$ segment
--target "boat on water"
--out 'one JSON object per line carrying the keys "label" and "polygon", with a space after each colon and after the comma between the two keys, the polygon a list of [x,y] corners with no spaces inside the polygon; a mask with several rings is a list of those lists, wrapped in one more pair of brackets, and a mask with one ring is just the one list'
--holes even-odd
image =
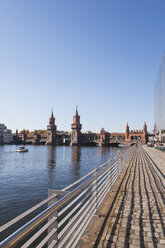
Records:
{"label": "boat on water", "polygon": [[20,146],[18,150],[15,151],[20,152],[28,152],[28,149],[23,146],[21,146],[21,148]]}
{"label": "boat on water", "polygon": [[118,147],[126,147],[126,145],[124,144],[119,144]]}

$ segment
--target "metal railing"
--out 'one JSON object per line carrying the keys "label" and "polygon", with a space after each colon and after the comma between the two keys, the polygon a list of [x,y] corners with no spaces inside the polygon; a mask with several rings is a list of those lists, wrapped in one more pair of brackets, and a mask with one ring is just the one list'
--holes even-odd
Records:
{"label": "metal railing", "polygon": [[[120,174],[123,168],[136,147],[131,147],[126,149],[124,153],[120,154],[101,165],[95,168],[89,173],[77,181],[61,190],[49,190],[49,194],[48,198],[38,204],[12,220],[0,227],[0,234],[5,233],[7,229],[11,228],[11,226],[16,226],[16,231],[6,238],[0,243],[0,247],[20,247],[24,248],[29,247],[47,247],[51,248],[56,247],[75,247],[92,218],[96,213],[100,205]],[[46,208],[19,228],[17,229],[18,223],[23,223],[23,219],[25,219],[33,213],[33,214],[47,204]]]}

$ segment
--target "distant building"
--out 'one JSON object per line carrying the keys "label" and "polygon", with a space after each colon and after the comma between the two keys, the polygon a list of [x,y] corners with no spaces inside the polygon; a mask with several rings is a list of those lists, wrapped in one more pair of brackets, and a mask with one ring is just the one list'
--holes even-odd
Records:
{"label": "distant building", "polygon": [[157,138],[159,139],[156,139],[160,142],[161,142],[165,143],[165,128],[164,130],[160,130]]}
{"label": "distant building", "polygon": [[7,128],[4,124],[1,123],[0,126],[0,144],[9,144],[13,142],[13,138],[12,131],[8,129]]}
{"label": "distant building", "polygon": [[4,144],[8,144],[13,143],[13,135],[11,130],[7,129],[5,129],[4,132]]}
{"label": "distant building", "polygon": [[155,86],[155,125],[154,130],[155,128],[155,133],[158,134],[160,130],[165,130],[165,54],[164,52],[162,59],[159,70],[158,75]]}
{"label": "distant building", "polygon": [[0,123],[0,144],[3,144],[4,140],[4,131],[6,128],[6,126],[4,124]]}

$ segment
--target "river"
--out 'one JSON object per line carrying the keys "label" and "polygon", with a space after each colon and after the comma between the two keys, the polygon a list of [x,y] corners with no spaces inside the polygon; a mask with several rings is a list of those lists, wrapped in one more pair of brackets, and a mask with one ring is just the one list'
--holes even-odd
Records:
{"label": "river", "polygon": [[14,145],[4,145],[0,147],[0,226],[36,204],[46,198],[47,196],[48,189],[61,189],[75,181],[93,169],[93,167],[100,165],[117,154],[118,148],[112,147],[85,147],[53,146],[41,146],[30,145],[25,147],[30,151],[26,153],[17,153],[18,146]]}

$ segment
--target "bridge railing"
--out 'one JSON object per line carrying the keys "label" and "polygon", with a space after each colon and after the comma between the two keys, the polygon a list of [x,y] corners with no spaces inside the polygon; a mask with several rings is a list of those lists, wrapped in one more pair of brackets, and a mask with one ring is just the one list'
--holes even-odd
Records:
{"label": "bridge railing", "polygon": [[[0,237],[4,233],[6,233],[8,229],[14,230],[13,228],[15,225],[15,231],[0,243],[0,247],[20,247],[24,248],[29,247],[50,247],[48,248],[57,247],[75,247],[92,218],[97,212],[100,205],[120,174],[123,168],[136,147],[131,147],[126,149],[124,153],[120,154],[101,165],[95,168],[89,173],[74,183],[66,187],[62,190],[49,190],[49,194],[48,198],[38,204],[12,220],[0,227]],[[27,217],[33,215],[33,218],[27,221]],[[43,206],[48,204],[47,208],[43,210]],[[24,225],[20,227],[24,220],[26,221]],[[35,211],[37,214],[34,216]]]}

